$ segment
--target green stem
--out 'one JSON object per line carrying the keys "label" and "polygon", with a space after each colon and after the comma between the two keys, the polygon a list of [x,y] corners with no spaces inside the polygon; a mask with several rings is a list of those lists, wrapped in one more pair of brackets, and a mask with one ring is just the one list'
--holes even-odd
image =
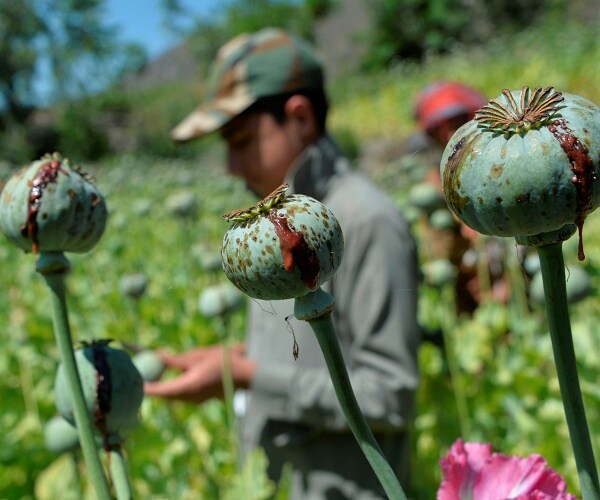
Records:
{"label": "green stem", "polygon": [[538,247],[545,295],[546,310],[561,394],[572,446],[578,471],[582,495],[584,500],[600,500],[600,486],[580,388],[567,303],[564,261],[562,251],[562,242],[542,246]]}
{"label": "green stem", "polygon": [[489,258],[485,236],[481,235],[477,235],[475,242],[475,249],[477,253],[476,270],[477,268],[477,277],[479,284],[480,302],[483,302],[491,296],[491,291],[492,287],[490,277],[489,262]]}
{"label": "green stem", "polygon": [[319,288],[317,291],[296,299],[295,314],[296,318],[308,321],[316,336],[324,356],[327,367],[329,371],[336,395],[349,426],[360,447],[384,489],[389,499],[400,500],[407,498],[395,474],[384,455],[365,419],[354,394],[346,367],[337,338],[331,315],[333,300],[330,295]]}
{"label": "green stem", "polygon": [[233,399],[235,389],[233,379],[231,361],[231,336],[229,332],[227,314],[225,314],[220,316],[223,341],[223,354],[222,377],[222,381],[224,397],[224,402],[226,409],[226,413],[228,421],[228,424],[232,429],[235,425],[235,417],[233,409]]}
{"label": "green stem", "polygon": [[108,453],[109,469],[117,500],[129,500],[133,498],[133,496],[126,463],[120,445],[110,446]]}
{"label": "green stem", "polygon": [[455,402],[461,435],[464,439],[468,439],[471,433],[471,428],[465,388],[461,377],[460,370],[455,347],[454,336],[449,334],[456,326],[456,310],[454,302],[454,290],[447,287],[439,296],[441,306],[437,312],[442,319],[442,324],[441,326],[447,363]]}
{"label": "green stem", "polygon": [[79,473],[80,469],[80,464],[79,453],[78,449],[69,452],[70,457],[70,462],[72,474],[71,481],[68,482],[72,484],[71,490],[76,498],[83,498],[83,490]]}
{"label": "green stem", "polygon": [[221,315],[222,327],[224,332],[222,378],[224,401],[225,408],[228,421],[228,427],[230,431],[230,437],[232,445],[232,453],[235,459],[236,468],[239,472],[241,469],[240,449],[238,441],[239,432],[237,418],[234,411],[234,398],[235,388],[233,379],[231,359],[231,348],[232,342],[227,313]]}
{"label": "green stem", "polygon": [[89,473],[90,479],[96,493],[98,500],[109,500],[111,497],[109,488],[97,450],[92,424],[85,401],[77,368],[73,349],[65,295],[65,277],[69,270],[69,262],[62,253],[42,253],[35,268],[44,278],[50,293],[54,333],[60,356],[67,378],[69,389],[73,402],[75,421],[78,432],[83,458]]}
{"label": "green stem", "polygon": [[525,272],[518,260],[515,252],[508,252],[508,260],[507,264],[510,289],[510,304],[512,307],[512,313],[517,320],[512,322],[512,328],[517,332],[521,333],[525,330],[518,318],[524,318],[530,313],[526,287]]}
{"label": "green stem", "polygon": [[140,333],[141,319],[140,298],[138,297],[133,298],[133,307],[132,305],[133,313],[133,322],[134,342],[136,345],[140,345]]}

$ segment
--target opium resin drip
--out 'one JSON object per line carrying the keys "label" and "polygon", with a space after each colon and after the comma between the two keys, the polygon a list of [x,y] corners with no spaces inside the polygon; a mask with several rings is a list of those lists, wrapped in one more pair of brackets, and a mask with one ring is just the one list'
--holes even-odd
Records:
{"label": "opium resin drip", "polygon": [[574,221],[578,228],[579,239],[578,252],[578,260],[584,260],[585,256],[583,248],[583,239],[582,234],[583,226],[586,216],[593,210],[593,183],[595,180],[594,169],[594,165],[587,148],[572,132],[564,119],[555,119],[548,128],[549,130],[557,140],[567,156],[573,174],[572,181],[576,187],[576,203],[577,217]]}
{"label": "opium resin drip", "polygon": [[32,240],[32,252],[37,253],[39,246],[39,242],[37,238],[38,230],[37,216],[40,210],[42,197],[45,189],[50,183],[56,182],[60,170],[61,172],[61,162],[55,160],[51,160],[41,165],[35,177],[29,182],[31,189],[28,199],[28,210],[26,222],[21,228],[21,235],[26,238]]}
{"label": "opium resin drip", "polygon": [[96,374],[96,393],[97,395],[96,406],[94,410],[94,424],[102,434],[106,437],[108,433],[106,419],[107,415],[111,409],[112,385],[111,367],[107,359],[107,352],[102,346],[92,346],[92,354],[93,358],[92,362],[95,368]]}
{"label": "opium resin drip", "polygon": [[291,273],[296,265],[300,271],[300,275],[303,282],[312,290],[317,288],[317,281],[320,270],[318,259],[314,250],[309,247],[302,233],[294,230],[290,227],[286,218],[274,211],[269,213],[268,218],[273,224],[275,232],[279,239],[285,270]]}

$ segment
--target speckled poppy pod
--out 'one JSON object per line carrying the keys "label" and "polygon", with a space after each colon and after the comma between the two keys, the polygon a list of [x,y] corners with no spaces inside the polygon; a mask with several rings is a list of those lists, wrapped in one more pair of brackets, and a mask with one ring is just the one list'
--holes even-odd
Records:
{"label": "speckled poppy pod", "polygon": [[104,231],[107,218],[107,209],[104,199],[93,182],[76,167],[72,167],[68,160],[55,153],[32,163],[17,173],[7,182],[0,197],[0,227],[7,237],[23,250],[29,252],[57,252],[66,251],[80,253],[88,251],[98,242]]}
{"label": "speckled poppy pod", "polygon": [[311,197],[297,194],[286,196],[287,185],[283,185],[252,208],[228,213],[223,217],[232,224],[224,236],[221,253],[224,272],[231,282],[248,295],[258,299],[271,300],[301,297],[316,290],[333,276],[341,261],[343,252],[343,235],[337,219],[329,209]]}
{"label": "speckled poppy pod", "polygon": [[580,240],[579,258],[584,259],[582,229],[586,216],[600,204],[600,190],[596,184],[600,171],[600,107],[581,97],[556,91],[552,87],[531,89],[525,86],[521,91],[504,91],[498,98],[491,100],[476,113],[475,118],[458,129],[446,146],[440,165],[445,197],[449,206],[460,219],[472,228],[484,234],[516,237],[519,243],[531,246],[539,246],[568,239],[578,228]]}

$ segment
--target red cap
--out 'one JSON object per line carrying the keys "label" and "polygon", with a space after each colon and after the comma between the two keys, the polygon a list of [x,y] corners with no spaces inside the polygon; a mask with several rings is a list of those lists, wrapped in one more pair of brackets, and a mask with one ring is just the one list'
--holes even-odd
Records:
{"label": "red cap", "polygon": [[455,82],[437,82],[427,86],[417,97],[415,107],[415,112],[416,118],[422,130],[426,130],[434,126],[447,119],[464,114],[472,115],[487,102],[487,99],[477,91],[463,84]]}

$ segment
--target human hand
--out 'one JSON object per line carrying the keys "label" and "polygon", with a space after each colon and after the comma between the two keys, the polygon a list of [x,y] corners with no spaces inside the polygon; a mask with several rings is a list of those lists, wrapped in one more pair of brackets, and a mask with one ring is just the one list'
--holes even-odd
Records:
{"label": "human hand", "polygon": [[[147,395],[163,397],[169,399],[200,403],[214,397],[223,398],[223,371],[225,347],[218,345],[199,349],[179,354],[159,353],[166,367],[182,371],[180,375],[163,381],[145,383],[144,390]],[[255,362],[247,358],[245,346],[241,344],[229,347],[232,377],[236,388],[245,388],[249,387],[255,371]]]}

